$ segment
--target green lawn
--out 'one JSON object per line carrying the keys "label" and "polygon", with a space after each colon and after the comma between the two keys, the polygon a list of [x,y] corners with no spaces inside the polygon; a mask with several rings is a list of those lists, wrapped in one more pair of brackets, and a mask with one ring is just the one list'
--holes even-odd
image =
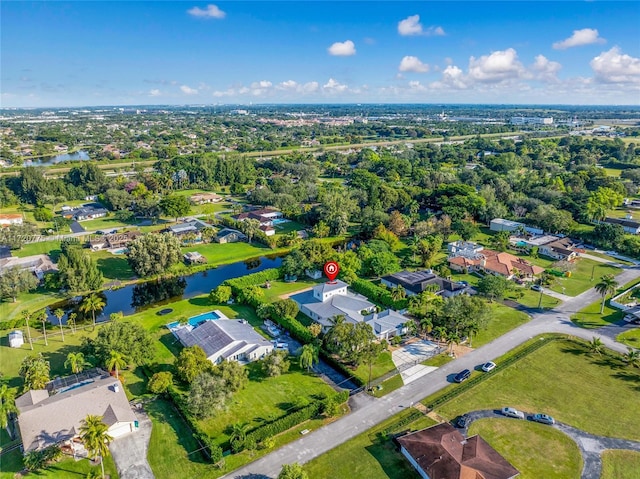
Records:
{"label": "green lawn", "polygon": [[244,242],[239,242],[235,243],[221,244],[215,243],[195,245],[183,248],[183,252],[192,251],[196,251],[205,256],[209,265],[218,265],[227,264],[267,255],[280,254],[286,252],[290,248],[282,248],[272,249],[266,246],[256,243],[249,244]]}
{"label": "green lawn", "polygon": [[23,245],[19,250],[12,251],[13,256],[20,257],[24,257],[33,255],[44,254],[52,254],[55,259],[61,252],[60,247],[60,241],[42,241],[44,242],[31,243]]}
{"label": "green lawn", "polygon": [[427,366],[440,367],[446,364],[454,359],[454,358],[450,356],[445,352],[432,357],[422,362],[421,364]]}
{"label": "green lawn", "polygon": [[379,385],[373,388],[372,395],[376,397],[381,397],[392,392],[397,389],[398,389],[404,385],[404,383],[400,374],[398,374],[384,381]]}
{"label": "green lawn", "polygon": [[[623,271],[619,268],[584,258],[581,258],[576,261],[576,268],[573,272],[571,278],[558,278],[551,287],[552,290],[561,293],[571,296],[575,296],[593,287],[603,275],[610,274],[616,275]],[[593,271],[593,282],[591,279]]]}
{"label": "green lawn", "polygon": [[473,423],[469,431],[470,435],[478,434],[492,446],[520,472],[519,479],[579,479],[582,468],[582,458],[578,447],[573,440],[562,432],[544,425],[526,421],[521,421],[510,419],[483,419]]}
{"label": "green lawn", "polygon": [[620,310],[609,306],[608,301],[606,301],[603,314],[600,314],[601,305],[601,301],[599,301],[589,305],[581,310],[577,313],[571,316],[572,321],[583,328],[599,328],[619,321],[623,319],[624,313]]}
{"label": "green lawn", "polygon": [[505,296],[505,299],[510,299],[530,308],[538,308],[539,303],[543,309],[550,309],[558,305],[560,301],[553,297],[542,293],[542,301],[540,302],[540,293],[530,289],[529,285],[522,286],[516,286],[516,288]]}
{"label": "green lawn", "polygon": [[310,288],[325,281],[325,279],[313,280],[306,277],[302,279],[299,279],[295,282],[286,282],[279,280],[271,282],[271,287],[264,290],[266,299],[271,302],[278,300],[281,295],[289,294],[289,295],[304,289]]}
{"label": "green lawn", "polygon": [[[388,479],[419,479],[419,475],[397,449],[390,439],[380,437],[379,433],[408,415],[408,411],[404,411],[381,424],[309,462],[304,467],[310,478]],[[390,432],[394,433],[404,430],[418,430],[435,424],[430,418],[425,417],[407,426],[395,428]]]}
{"label": "green lawn", "polygon": [[320,396],[334,394],[333,390],[320,378],[301,371],[295,358],[290,357],[291,365],[289,373],[276,377],[265,378],[259,368],[258,363],[252,363],[247,366],[250,373],[250,382],[245,389],[234,394],[227,410],[207,419],[200,421],[201,426],[204,431],[214,438],[215,442],[221,445],[227,445],[230,436],[229,425],[239,422],[248,423],[250,429],[255,428],[265,421],[273,420],[286,415],[288,411],[301,405],[306,401],[312,401]]}
{"label": "green lawn", "polygon": [[125,255],[115,255],[107,251],[92,252],[90,253],[91,257],[95,260],[99,269],[102,273],[106,282],[117,280],[125,281],[135,279],[136,275],[130,266]]}
{"label": "green lawn", "polygon": [[87,231],[96,231],[100,230],[105,231],[109,231],[115,228],[131,227],[136,225],[133,223],[125,223],[117,219],[115,216],[111,215],[96,219],[84,221],[80,222],[81,226]]}
{"label": "green lawn", "polygon": [[[100,465],[92,466],[87,458],[76,461],[72,457],[64,456],[64,459],[51,465],[46,469],[33,473],[33,475],[43,479],[78,479],[83,478],[92,470],[101,471]],[[4,455],[0,458],[1,463],[0,472],[0,479],[13,479],[23,468],[22,453],[18,449]],[[112,479],[117,479],[118,475],[116,470],[115,463],[110,455],[105,458],[105,475],[110,475]],[[32,477],[31,473],[26,477]]]}
{"label": "green lawn", "polygon": [[493,303],[488,305],[490,309],[490,318],[486,329],[480,331],[477,335],[472,338],[472,346],[476,348],[488,343],[509,331],[529,321],[530,317],[524,313],[498,303]]}
{"label": "green lawn", "polygon": [[640,452],[621,450],[607,450],[602,453],[603,465],[601,479],[638,479],[640,468]]}
{"label": "green lawn", "polygon": [[35,310],[41,309],[50,304],[65,299],[60,295],[43,289],[43,288],[39,288],[34,291],[19,294],[16,302],[9,300],[4,300],[0,301],[0,318],[3,320],[17,318],[22,310],[37,311]]}
{"label": "green lawn", "polygon": [[617,341],[637,349],[640,349],[640,328],[636,328],[626,332],[619,335],[616,339]]}
{"label": "green lawn", "polygon": [[640,370],[627,367],[621,360],[589,354],[585,343],[559,340],[551,342],[507,368],[500,369],[500,359],[496,361],[498,367],[489,378],[438,408],[438,412],[445,417],[453,418],[462,413],[479,409],[496,409],[508,406],[529,412],[538,411],[548,413],[560,421],[594,434],[636,440],[640,440],[640,415],[636,414],[637,406],[640,400]]}
{"label": "green lawn", "polygon": [[[374,379],[394,370],[395,370],[395,365],[393,362],[390,352],[386,351],[381,353],[375,363],[373,363],[371,370],[371,378]],[[362,363],[352,374],[357,377],[366,384],[369,378],[369,366]]]}

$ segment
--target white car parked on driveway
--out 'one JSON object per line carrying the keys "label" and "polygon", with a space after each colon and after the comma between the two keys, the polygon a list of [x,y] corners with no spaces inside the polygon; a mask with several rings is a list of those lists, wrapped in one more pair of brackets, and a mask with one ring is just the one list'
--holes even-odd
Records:
{"label": "white car parked on driveway", "polygon": [[501,411],[504,416],[510,417],[518,419],[525,419],[525,417],[524,413],[514,408],[508,407],[504,407]]}

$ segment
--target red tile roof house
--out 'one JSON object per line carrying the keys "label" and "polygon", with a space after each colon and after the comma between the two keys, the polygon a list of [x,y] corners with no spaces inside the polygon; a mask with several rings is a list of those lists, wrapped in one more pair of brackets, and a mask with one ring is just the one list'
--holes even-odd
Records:
{"label": "red tile roof house", "polygon": [[486,249],[474,243],[464,243],[457,242],[449,244],[449,249],[450,253],[448,261],[451,269],[457,271],[462,271],[466,270],[470,272],[477,271],[503,276],[510,279],[517,275],[521,278],[526,279],[531,279],[535,276],[543,272],[544,268],[531,264],[525,260],[509,253],[495,251]]}
{"label": "red tile roof house", "polygon": [[23,218],[22,214],[0,214],[0,226],[5,226],[19,224],[17,225],[23,224]]}
{"label": "red tile roof house", "polygon": [[512,479],[518,476],[519,472],[484,440],[478,435],[466,438],[450,424],[443,423],[435,426],[402,436],[397,439],[400,445],[402,454],[406,457],[423,479]]}

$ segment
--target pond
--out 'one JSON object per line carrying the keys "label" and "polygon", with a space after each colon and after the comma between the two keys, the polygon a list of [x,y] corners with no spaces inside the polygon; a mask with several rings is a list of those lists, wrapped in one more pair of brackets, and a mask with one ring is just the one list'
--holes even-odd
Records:
{"label": "pond", "polygon": [[55,164],[67,161],[84,161],[90,159],[88,152],[81,150],[75,152],[37,158],[24,160],[23,166],[46,166]]}
{"label": "pond", "polygon": [[[254,259],[222,266],[191,275],[125,286],[118,289],[106,290],[99,293],[106,305],[102,312],[95,317],[97,322],[106,321],[112,313],[122,312],[126,315],[133,314],[146,308],[160,304],[167,304],[182,299],[186,299],[208,293],[227,279],[239,277],[249,273],[258,272],[266,269],[279,267],[282,261],[281,257],[262,257]],[[86,316],[79,311],[79,305],[83,298],[78,297],[54,304],[47,308],[50,323],[57,325],[59,320],[51,313],[59,308],[66,312],[61,321],[65,324],[69,313],[75,312],[79,321]],[[89,313],[85,319],[91,320]]]}

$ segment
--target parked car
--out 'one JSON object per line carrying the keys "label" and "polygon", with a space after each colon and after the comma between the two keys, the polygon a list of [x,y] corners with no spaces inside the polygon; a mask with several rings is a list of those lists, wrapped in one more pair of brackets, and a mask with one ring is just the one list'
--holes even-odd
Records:
{"label": "parked car", "polygon": [[538,292],[542,292],[543,291],[543,287],[539,285],[535,285],[531,286],[531,289]]}
{"label": "parked car", "polygon": [[459,416],[455,424],[457,428],[466,428],[472,420],[468,414],[464,414],[460,416]]}
{"label": "parked car", "polygon": [[465,369],[459,373],[454,377],[454,381],[458,383],[460,383],[466,380],[470,377],[471,373],[471,371],[467,369]]}
{"label": "parked car", "polygon": [[457,284],[464,286],[469,286],[469,283],[466,281],[458,281]]}
{"label": "parked car", "polygon": [[496,368],[496,364],[494,362],[490,361],[489,361],[484,364],[483,363],[482,370],[485,372],[490,372]]}
{"label": "parked car", "polygon": [[505,416],[514,418],[519,419],[525,419],[525,417],[524,413],[514,408],[509,407],[506,407],[502,408],[501,413]]}
{"label": "parked car", "polygon": [[540,413],[535,413],[531,418],[533,421],[549,425],[551,425],[555,424],[555,422],[554,418],[548,415]]}

